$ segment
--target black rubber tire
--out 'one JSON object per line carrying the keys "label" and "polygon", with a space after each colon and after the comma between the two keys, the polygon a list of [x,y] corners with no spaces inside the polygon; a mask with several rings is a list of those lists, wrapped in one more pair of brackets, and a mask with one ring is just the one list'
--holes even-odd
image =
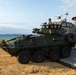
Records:
{"label": "black rubber tire", "polygon": [[25,64],[29,63],[30,59],[30,53],[27,51],[23,51],[19,53],[17,57],[19,62],[19,63],[24,64]]}
{"label": "black rubber tire", "polygon": [[60,50],[61,57],[65,58],[70,56],[71,52],[71,49],[69,47],[66,47],[62,48],[62,50]]}
{"label": "black rubber tire", "polygon": [[33,57],[33,61],[37,63],[43,62],[44,60],[44,58],[45,56],[43,51],[38,51],[34,53]]}
{"label": "black rubber tire", "polygon": [[60,54],[58,50],[54,50],[52,51],[51,51],[49,55],[50,59],[50,61],[58,61],[60,58]]}

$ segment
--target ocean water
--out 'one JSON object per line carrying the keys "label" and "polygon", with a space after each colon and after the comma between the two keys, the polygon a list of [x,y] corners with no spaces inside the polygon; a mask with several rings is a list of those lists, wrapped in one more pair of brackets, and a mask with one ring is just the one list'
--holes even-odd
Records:
{"label": "ocean water", "polygon": [[7,40],[20,36],[22,34],[0,34],[0,40],[5,39],[3,40]]}

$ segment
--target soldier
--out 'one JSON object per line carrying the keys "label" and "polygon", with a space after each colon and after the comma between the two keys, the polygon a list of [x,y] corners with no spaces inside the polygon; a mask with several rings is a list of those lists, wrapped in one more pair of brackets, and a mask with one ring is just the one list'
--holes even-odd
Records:
{"label": "soldier", "polygon": [[48,25],[51,25],[52,24],[51,19],[50,17],[48,20]]}
{"label": "soldier", "polygon": [[23,35],[19,36],[23,39],[25,38],[25,35]]}

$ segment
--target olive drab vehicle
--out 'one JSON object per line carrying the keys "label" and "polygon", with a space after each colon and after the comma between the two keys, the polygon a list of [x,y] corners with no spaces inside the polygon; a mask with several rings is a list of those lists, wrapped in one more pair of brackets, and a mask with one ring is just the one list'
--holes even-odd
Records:
{"label": "olive drab vehicle", "polygon": [[71,52],[71,48],[75,46],[74,37],[75,39],[75,37],[73,33],[66,33],[66,31],[62,25],[63,24],[54,24],[54,23],[50,25],[49,25],[45,23],[42,25],[41,24],[41,28],[37,29],[39,28],[34,28],[32,32],[37,34],[35,35],[26,35],[28,36],[23,35],[19,37],[11,39],[5,42],[4,39],[1,45],[6,51],[12,55],[16,56],[19,62],[23,64],[29,63],[30,60],[31,62],[31,60],[36,62],[38,63],[44,61],[44,60],[46,56],[49,57],[50,61],[57,61],[61,58],[65,58],[70,56]]}

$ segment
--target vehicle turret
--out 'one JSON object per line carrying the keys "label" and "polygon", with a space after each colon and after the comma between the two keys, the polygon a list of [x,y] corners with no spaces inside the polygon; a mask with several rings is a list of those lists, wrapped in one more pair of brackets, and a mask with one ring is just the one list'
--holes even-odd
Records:
{"label": "vehicle turret", "polygon": [[49,24],[44,24],[40,26],[42,27],[40,29],[36,28],[33,29],[33,33],[35,33],[45,35],[58,34],[63,34],[67,31],[65,29],[64,31],[64,27],[63,29],[61,24],[55,24],[47,25]]}

